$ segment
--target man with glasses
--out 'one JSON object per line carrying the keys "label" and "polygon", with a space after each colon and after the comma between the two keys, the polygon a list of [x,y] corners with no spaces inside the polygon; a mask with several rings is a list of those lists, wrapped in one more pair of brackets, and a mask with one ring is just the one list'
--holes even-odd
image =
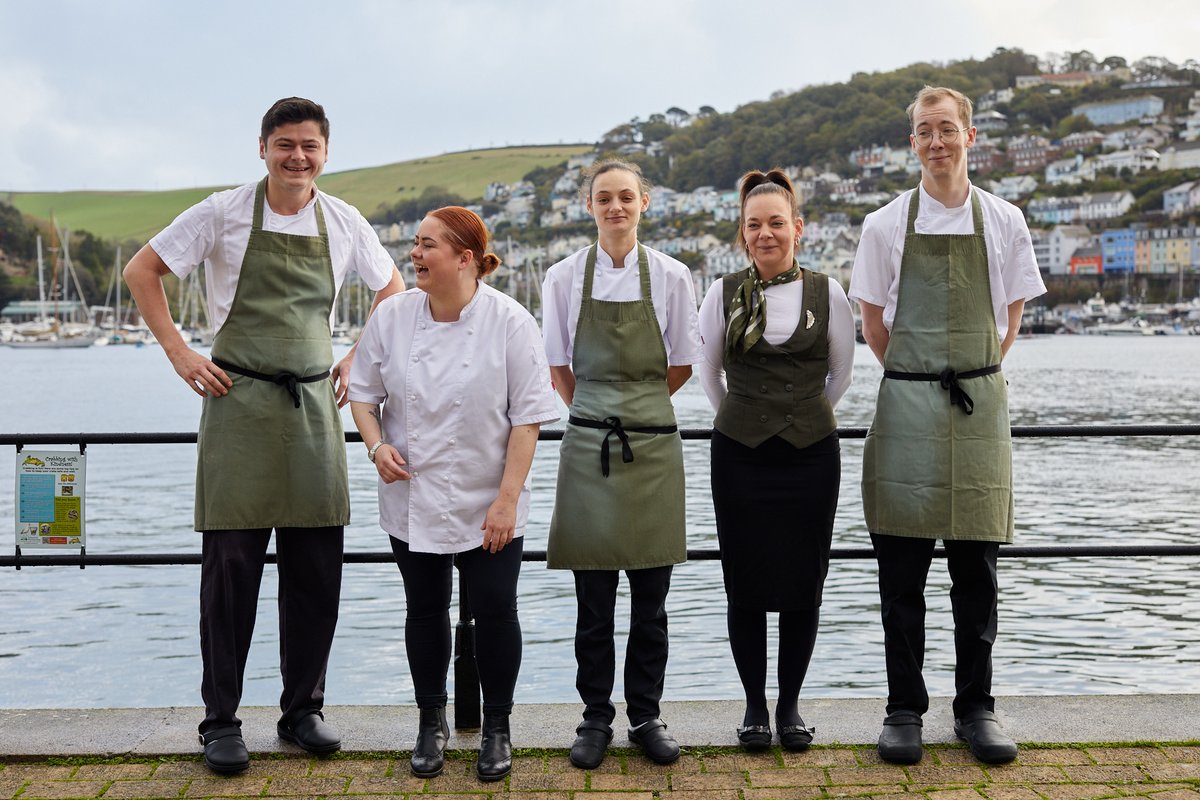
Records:
{"label": "man with glasses", "polygon": [[997,551],[1013,537],[1011,446],[1005,381],[999,365],[1017,335],[1025,301],[1045,293],[1024,216],[1015,206],[970,184],[966,154],[976,139],[970,99],[950,88],[925,86],[906,110],[911,124],[910,143],[921,163],[921,184],[865,218],[848,295],[861,306],[863,336],[884,368],[875,417],[865,444],[862,488],[865,516],[877,558],[889,696],[878,752],[889,763],[912,764],[922,758],[921,722],[930,702],[922,674],[925,645],[925,585],[936,539],[943,539],[951,582],[955,651],[954,730],[981,762],[1006,764],[1017,757],[1016,744],[1001,730],[994,712],[991,653],[998,622]]}

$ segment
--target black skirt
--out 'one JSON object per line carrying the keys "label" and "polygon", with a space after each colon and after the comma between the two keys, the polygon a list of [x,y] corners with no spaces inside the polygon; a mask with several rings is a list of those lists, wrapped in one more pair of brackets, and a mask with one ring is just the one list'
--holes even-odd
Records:
{"label": "black skirt", "polygon": [[730,603],[745,608],[775,611],[811,608],[821,605],[840,484],[840,446],[836,432],[808,447],[799,450],[776,436],[753,449],[713,430],[711,454],[712,491],[726,593]]}

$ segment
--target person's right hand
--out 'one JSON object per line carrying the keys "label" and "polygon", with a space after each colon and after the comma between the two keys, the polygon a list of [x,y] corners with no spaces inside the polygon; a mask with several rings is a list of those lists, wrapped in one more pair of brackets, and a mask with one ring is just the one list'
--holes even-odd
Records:
{"label": "person's right hand", "polygon": [[389,444],[383,444],[376,450],[375,459],[375,465],[380,476],[386,485],[399,480],[410,480],[411,476],[409,472],[404,469],[406,462],[395,447]]}
{"label": "person's right hand", "polygon": [[184,347],[168,356],[176,372],[195,393],[201,396],[221,397],[227,394],[233,383],[227,374],[210,360],[189,347]]}

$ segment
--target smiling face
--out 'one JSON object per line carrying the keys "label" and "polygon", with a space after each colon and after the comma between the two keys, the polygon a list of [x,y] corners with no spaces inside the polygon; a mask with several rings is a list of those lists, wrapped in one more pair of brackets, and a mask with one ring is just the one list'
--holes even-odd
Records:
{"label": "smiling face", "polygon": [[638,177],[626,169],[612,169],[595,177],[592,183],[591,192],[587,200],[587,210],[594,216],[600,236],[625,237],[635,232],[642,212],[649,206],[649,195],[642,191]]}
{"label": "smiling face", "polygon": [[302,122],[280,125],[273,130],[265,141],[260,138],[260,157],[265,161],[271,184],[278,189],[291,193],[311,194],[314,181],[322,172],[328,156],[327,143],[317,122],[310,120]]}
{"label": "smiling face", "polygon": [[464,282],[464,275],[470,274],[470,281],[474,280],[473,254],[468,249],[458,253],[448,237],[444,224],[435,217],[426,217],[420,224],[410,256],[416,272],[416,286],[426,292],[433,295],[456,289]]}
{"label": "smiling face", "polygon": [[[939,182],[946,181],[955,183],[967,181],[967,150],[975,143],[976,129],[968,126],[957,103],[947,97],[933,102],[922,103],[913,110],[913,132],[910,136],[910,145],[921,161],[923,176]],[[924,132],[934,133],[930,142],[923,145],[917,141],[916,135]],[[958,132],[953,142],[944,142],[941,132]]]}
{"label": "smiling face", "polygon": [[786,196],[778,193],[765,193],[749,197],[744,204],[742,218],[742,233],[749,255],[754,262],[762,279],[768,279],[789,269],[794,261],[796,242],[802,234],[803,222],[793,215],[791,206]]}

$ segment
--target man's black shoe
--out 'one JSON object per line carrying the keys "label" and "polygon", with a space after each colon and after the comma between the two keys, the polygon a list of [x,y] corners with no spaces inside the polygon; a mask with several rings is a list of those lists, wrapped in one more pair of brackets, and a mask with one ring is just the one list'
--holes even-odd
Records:
{"label": "man's black shoe", "polygon": [[333,726],[325,722],[320,712],[313,712],[302,717],[290,725],[282,721],[277,724],[277,733],[280,738],[297,745],[309,753],[318,754],[332,753],[340,749],[340,736]]}
{"label": "man's black shoe", "polygon": [[680,747],[674,738],[668,733],[666,724],[660,719],[656,719],[628,729],[629,740],[638,745],[646,756],[656,763],[662,765],[671,764],[680,757]]}
{"label": "man's black shoe", "polygon": [[570,750],[569,760],[572,764],[581,769],[593,769],[598,768],[605,758],[607,747],[613,736],[612,728],[608,725],[598,721],[585,720],[577,727],[577,736]]}
{"label": "man's black shoe", "polygon": [[215,730],[201,736],[200,741],[204,748],[204,758],[206,766],[214,772],[222,774],[232,774],[245,771],[250,765],[249,754],[239,728],[230,727]]}
{"label": "man's black shoe", "polygon": [[922,738],[922,723],[921,716],[915,712],[902,710],[893,712],[885,718],[882,731],[877,744],[877,750],[881,759],[890,763],[906,765],[915,764],[920,761],[923,755]]}
{"label": "man's black shoe", "polygon": [[985,710],[968,712],[954,723],[955,734],[967,744],[970,751],[979,761],[989,764],[1005,764],[1014,761],[1018,754],[1017,744],[1003,732],[993,712]]}

